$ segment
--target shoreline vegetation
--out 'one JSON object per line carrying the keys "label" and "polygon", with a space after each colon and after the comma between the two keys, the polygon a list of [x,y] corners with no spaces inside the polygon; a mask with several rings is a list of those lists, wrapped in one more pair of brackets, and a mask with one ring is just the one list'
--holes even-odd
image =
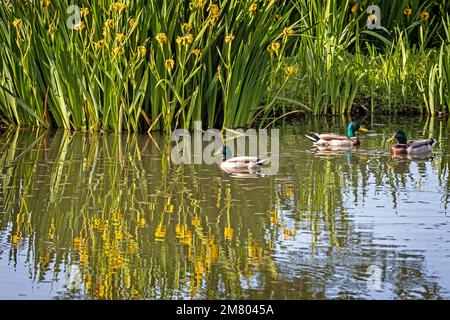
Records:
{"label": "shoreline vegetation", "polygon": [[[304,113],[315,115],[349,115],[361,112],[367,114],[415,114],[445,116],[450,109],[450,0],[337,1],[255,0],[202,0],[182,1],[159,0],[103,1],[77,1],[72,7],[63,1],[50,0],[12,1],[0,0],[0,127],[53,127],[86,131],[111,130],[116,132],[161,130],[169,132],[175,128],[192,128],[194,121],[202,121],[205,126],[228,128],[269,125],[281,117]],[[379,16],[366,11],[370,5],[380,6]],[[380,29],[368,29],[368,23],[380,20]]]}

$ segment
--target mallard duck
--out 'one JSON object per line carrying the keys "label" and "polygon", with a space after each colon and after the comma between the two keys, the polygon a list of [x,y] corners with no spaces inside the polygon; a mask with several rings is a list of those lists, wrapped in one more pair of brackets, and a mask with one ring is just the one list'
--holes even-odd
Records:
{"label": "mallard duck", "polygon": [[310,133],[309,135],[305,135],[308,139],[312,141],[314,145],[321,146],[343,146],[348,147],[355,146],[360,144],[360,140],[355,134],[356,131],[367,132],[368,130],[362,127],[356,122],[350,122],[347,128],[347,136],[339,134],[333,133]]}
{"label": "mallard duck", "polygon": [[223,158],[219,166],[221,170],[227,173],[234,174],[240,174],[255,173],[260,172],[261,166],[270,161],[267,159],[260,159],[256,157],[249,156],[245,156],[231,157],[231,151],[228,146],[223,146],[214,154],[222,154]]}
{"label": "mallard duck", "polygon": [[391,146],[390,153],[393,156],[407,156],[405,155],[413,156],[417,156],[423,158],[423,156],[432,153],[432,148],[436,145],[437,141],[436,139],[416,140],[407,140],[406,132],[399,130],[387,141],[391,141],[395,139],[399,142],[392,147]]}

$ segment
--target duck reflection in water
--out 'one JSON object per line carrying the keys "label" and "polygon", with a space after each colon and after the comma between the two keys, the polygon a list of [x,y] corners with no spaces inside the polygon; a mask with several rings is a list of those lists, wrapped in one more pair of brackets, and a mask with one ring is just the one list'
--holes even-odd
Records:
{"label": "duck reflection in water", "polygon": [[310,150],[310,152],[314,153],[315,155],[322,156],[331,156],[348,154],[349,153],[358,151],[359,147],[360,146],[326,146],[314,145]]}
{"label": "duck reflection in water", "polygon": [[409,155],[400,156],[396,156],[392,155],[392,159],[395,160],[392,164],[388,165],[393,169],[393,173],[403,175],[406,173],[410,173],[411,165],[413,163],[415,163],[419,169],[420,170],[426,171],[426,163],[431,161],[435,158],[431,157],[413,157]]}
{"label": "duck reflection in water", "polygon": [[400,162],[405,162],[409,161],[419,163],[424,163],[430,161],[434,159],[431,152],[426,154],[416,155],[391,155],[392,159],[393,159]]}

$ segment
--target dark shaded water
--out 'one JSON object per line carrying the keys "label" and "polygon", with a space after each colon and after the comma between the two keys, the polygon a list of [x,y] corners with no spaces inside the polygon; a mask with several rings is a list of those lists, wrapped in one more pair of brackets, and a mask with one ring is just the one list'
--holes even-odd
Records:
{"label": "dark shaded water", "polygon": [[[310,143],[302,135],[311,130],[344,131],[345,119],[297,121],[281,126],[280,168],[277,175],[254,179],[238,179],[221,172],[216,165],[173,165],[170,160],[170,143],[162,136],[69,133],[19,130],[0,133],[0,298],[27,299],[77,298],[130,299],[232,298],[237,299],[324,299],[343,298],[424,299],[450,298],[450,219],[448,215],[449,193],[449,124],[439,120],[400,119],[367,120],[364,124],[372,131],[360,135],[364,144],[356,151],[335,155],[310,153]],[[420,162],[393,160],[389,155],[387,137],[400,127],[409,132],[409,138],[427,138],[433,136],[439,140],[432,159]]]}

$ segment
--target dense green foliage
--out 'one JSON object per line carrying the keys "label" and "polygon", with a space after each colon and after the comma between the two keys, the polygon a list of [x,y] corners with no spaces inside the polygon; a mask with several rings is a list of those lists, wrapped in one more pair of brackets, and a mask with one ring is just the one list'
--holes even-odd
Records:
{"label": "dense green foliage", "polygon": [[[380,111],[397,112],[401,111],[446,112],[449,105],[450,59],[449,1],[355,1],[231,0],[210,1],[204,0],[181,1],[159,0],[153,1],[135,0],[119,2],[109,1],[74,1],[80,10],[77,18],[75,10],[62,1],[0,1],[0,121],[8,125],[56,127],[87,130],[170,130],[176,127],[191,128],[195,120],[202,120],[206,126],[237,127],[252,125],[289,112],[311,112],[315,114],[350,113],[355,103],[372,112]],[[367,29],[368,15],[365,10],[371,3],[381,7],[381,30]]]}

